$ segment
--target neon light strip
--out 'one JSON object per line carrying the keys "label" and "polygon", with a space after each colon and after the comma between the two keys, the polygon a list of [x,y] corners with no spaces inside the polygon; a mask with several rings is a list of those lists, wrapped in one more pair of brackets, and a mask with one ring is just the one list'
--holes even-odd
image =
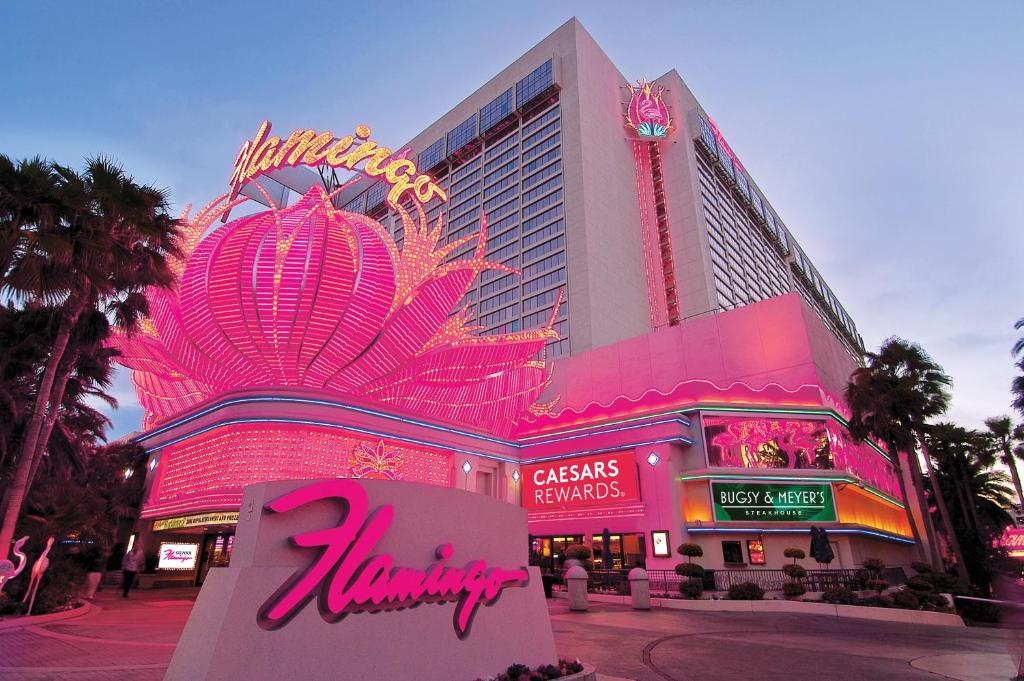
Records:
{"label": "neon light strip", "polygon": [[[587,426],[583,426],[573,429],[551,431],[531,436],[519,437],[518,442],[528,442],[552,433],[573,432],[599,428],[617,424],[665,416],[691,414],[698,411],[770,414],[796,414],[822,416],[832,418],[846,428],[849,429],[849,422],[837,412],[827,408],[817,409],[781,406],[776,408],[737,407],[717,405],[697,405],[681,409],[659,412]],[[891,463],[892,459],[885,451],[869,440],[864,440],[868,445],[884,458]],[[693,424],[685,418],[687,427]]]}
{"label": "neon light strip", "polygon": [[147,450],[151,453],[185,440],[225,426],[249,423],[273,423],[309,425],[343,430],[370,436],[385,438],[437,449],[446,449],[464,454],[510,463],[527,463],[551,461],[591,454],[596,454],[671,442],[678,442],[692,446],[694,441],[682,436],[634,443],[626,443],[601,449],[585,450],[524,460],[459,448],[451,445],[434,443],[414,438],[337,423],[302,419],[268,418],[244,418],[221,421],[162,444]]}
{"label": "neon light strip", "polygon": [[[312,398],[257,396],[229,399],[212,405],[193,414],[138,436],[135,441],[139,443],[202,417],[221,408],[239,404],[269,402],[279,402],[325,406],[372,416],[432,430],[454,434],[495,444],[517,448],[554,443],[586,436],[587,433],[564,438],[550,437],[562,433],[569,433],[597,429],[593,435],[639,428],[649,425],[658,425],[668,423],[677,423],[686,427],[692,426],[690,420],[678,417],[612,429],[607,428],[623,423],[656,418],[661,415],[649,415],[587,427],[554,432],[536,436],[530,439],[545,437],[549,439],[524,444],[422,421],[390,413],[330,400]],[[675,412],[665,412],[664,416],[671,416]]]}
{"label": "neon light strip", "polygon": [[[693,533],[758,533],[775,534],[798,533],[809,533],[811,528],[760,528],[754,527],[750,528],[718,527],[711,528],[707,527],[688,527],[686,532]],[[915,541],[900,536],[874,530],[855,528],[826,528],[829,534],[850,534],[869,535],[904,544],[913,545]]]}
{"label": "neon light strip", "polygon": [[710,480],[721,480],[725,481],[734,480],[755,483],[760,481],[797,482],[803,483],[814,482],[833,482],[854,484],[861,490],[870,493],[891,504],[901,509],[905,508],[901,502],[869,486],[863,481],[851,476],[809,476],[805,477],[770,475],[762,476],[758,475],[726,474],[695,474],[679,476],[679,481]]}

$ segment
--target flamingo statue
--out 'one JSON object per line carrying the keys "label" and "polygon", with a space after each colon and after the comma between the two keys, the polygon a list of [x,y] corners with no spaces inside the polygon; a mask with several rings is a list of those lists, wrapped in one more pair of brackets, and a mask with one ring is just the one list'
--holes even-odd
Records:
{"label": "flamingo statue", "polygon": [[0,591],[12,579],[22,572],[27,562],[27,555],[20,550],[30,537],[24,536],[13,543],[12,550],[13,554],[18,557],[18,564],[16,568],[12,561],[6,559],[0,560]]}
{"label": "flamingo statue", "polygon": [[31,569],[29,587],[25,594],[22,603],[29,601],[29,605],[27,613],[30,616],[34,603],[35,597],[39,587],[43,575],[48,568],[50,562],[47,556],[51,549],[55,541],[55,537],[52,536],[48,538],[46,547],[34,564]]}

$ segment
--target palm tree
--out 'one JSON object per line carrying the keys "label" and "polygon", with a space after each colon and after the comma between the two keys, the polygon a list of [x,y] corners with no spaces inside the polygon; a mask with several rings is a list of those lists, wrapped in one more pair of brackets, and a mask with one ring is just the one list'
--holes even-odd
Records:
{"label": "palm tree", "polygon": [[[1013,378],[1011,385],[1011,390],[1014,397],[1012,406],[1024,416],[1024,335],[1017,340],[1012,349],[1012,355],[1015,357],[1022,356],[1016,365],[1022,374]],[[1015,329],[1018,330],[1024,329],[1024,318],[1020,318],[1015,324]]]}
{"label": "palm tree", "polygon": [[1015,460],[1015,447],[1024,441],[1024,426],[1020,425],[1014,426],[1009,416],[988,418],[985,423],[994,446],[1001,454],[1000,460],[1009,470],[1017,496],[1017,502],[1024,510],[1024,493]]}
{"label": "palm tree", "polygon": [[47,304],[57,311],[57,326],[44,366],[34,386],[32,401],[14,456],[14,472],[6,491],[0,533],[0,557],[5,559],[19,513],[47,439],[43,439],[56,420],[70,376],[78,361],[79,349],[71,342],[81,321],[95,320],[95,312],[109,315],[129,331],[147,310],[144,289],[149,286],[170,286],[174,279],[165,257],[177,251],[178,222],[169,215],[166,192],[138,184],[108,159],[89,159],[84,173],[39,159],[15,162],[0,154],[0,294],[28,304]]}
{"label": "palm tree", "polygon": [[977,508],[978,499],[974,495],[971,484],[972,470],[988,470],[996,464],[999,452],[992,446],[991,436],[950,423],[940,423],[930,427],[927,439],[928,452],[939,469],[938,477],[949,482],[940,485],[949,506],[950,500],[955,501],[953,505],[959,512],[950,509],[955,526],[958,518],[970,525],[971,529],[977,537],[985,537],[986,533]]}
{"label": "palm tree", "polygon": [[[916,452],[918,443],[923,447],[928,420],[941,414],[948,408],[950,379],[919,345],[894,337],[884,342],[878,353],[866,353],[867,364],[853,373],[845,396],[852,412],[850,427],[851,435],[858,439],[873,437],[885,443],[897,468],[902,469],[899,452],[904,452],[910,465],[910,476],[915,485],[922,521],[929,523],[930,517],[920,481],[921,477],[920,467]],[[959,576],[967,582],[968,577],[944,499],[937,493],[935,499],[942,517],[950,544],[957,559]],[[909,509],[910,497],[906,492],[903,477],[899,477],[909,520],[916,541],[920,542],[920,533]],[[930,458],[924,453],[934,490],[938,488]],[[933,548],[932,560],[937,570],[943,567],[937,557],[935,543],[931,541]]]}
{"label": "palm tree", "polygon": [[990,445],[990,440],[986,434],[946,423],[934,426],[929,434],[929,453],[935,462],[938,493],[946,499],[952,522],[959,538],[967,569],[974,584],[986,592],[990,583],[989,561],[993,558],[993,541],[1013,519],[1007,510],[1014,496],[1007,474],[993,469],[999,454]]}

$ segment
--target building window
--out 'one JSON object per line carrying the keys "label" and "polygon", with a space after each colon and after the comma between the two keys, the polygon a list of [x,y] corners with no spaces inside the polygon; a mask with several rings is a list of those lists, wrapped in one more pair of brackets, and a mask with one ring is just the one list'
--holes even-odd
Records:
{"label": "building window", "polygon": [[474,115],[449,132],[447,136],[447,147],[449,155],[457,151],[470,141],[476,137],[477,131],[477,121],[475,113]]}
{"label": "building window", "polygon": [[725,564],[740,564],[744,563],[742,549],[740,541],[722,541],[723,560]]}
{"label": "building window", "polygon": [[486,132],[510,114],[513,107],[512,89],[510,88],[480,110],[480,130],[481,134]]}
{"label": "building window", "polygon": [[442,160],[444,156],[444,138],[438,140],[418,155],[417,160],[417,165],[419,169],[424,170],[430,169]]}
{"label": "building window", "polygon": [[517,83],[516,86],[516,98],[517,106],[521,108],[528,102],[544,91],[553,84],[553,60],[549,59],[543,64]]}

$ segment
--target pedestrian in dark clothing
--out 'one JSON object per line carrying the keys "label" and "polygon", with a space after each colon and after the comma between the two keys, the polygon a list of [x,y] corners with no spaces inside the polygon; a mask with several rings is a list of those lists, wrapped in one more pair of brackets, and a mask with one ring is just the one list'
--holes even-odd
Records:
{"label": "pedestrian in dark clothing", "polygon": [[145,557],[141,547],[136,545],[132,551],[125,555],[122,561],[123,580],[123,597],[127,598],[128,594],[134,583],[137,573],[141,571],[145,564]]}

